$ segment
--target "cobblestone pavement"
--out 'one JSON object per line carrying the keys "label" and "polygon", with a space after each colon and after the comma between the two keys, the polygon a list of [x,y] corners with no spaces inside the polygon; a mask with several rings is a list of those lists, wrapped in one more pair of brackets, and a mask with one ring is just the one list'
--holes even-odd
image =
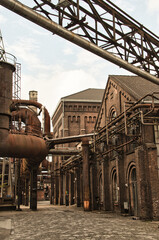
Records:
{"label": "cobblestone pavement", "polygon": [[159,240],[159,221],[149,221],[133,220],[132,217],[126,217],[118,215],[112,213],[98,212],[84,212],[83,209],[73,206],[69,207],[63,206],[53,206],[45,202],[41,202],[38,207],[38,211],[32,211],[25,207],[22,207],[22,211],[10,211],[0,212],[0,240],[53,240],[73,240],[77,239],[84,240],[102,240],[106,239],[113,240],[118,240],[123,239],[130,240]]}

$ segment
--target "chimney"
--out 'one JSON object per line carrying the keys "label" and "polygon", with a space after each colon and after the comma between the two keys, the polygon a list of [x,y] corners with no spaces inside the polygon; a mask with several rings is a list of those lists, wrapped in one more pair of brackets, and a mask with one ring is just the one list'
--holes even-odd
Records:
{"label": "chimney", "polygon": [[[36,101],[37,103],[38,99],[38,92],[34,90],[30,91],[29,92],[29,100],[34,101]],[[37,113],[37,108],[32,106],[30,106],[31,109]]]}

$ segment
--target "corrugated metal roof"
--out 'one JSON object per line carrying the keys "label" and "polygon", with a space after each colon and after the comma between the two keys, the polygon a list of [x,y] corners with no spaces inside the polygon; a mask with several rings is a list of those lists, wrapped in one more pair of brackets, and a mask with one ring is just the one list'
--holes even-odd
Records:
{"label": "corrugated metal roof", "polygon": [[77,101],[75,100],[80,101],[78,100],[83,101],[91,101],[89,102],[94,101],[92,102],[98,101],[96,102],[102,101],[103,96],[104,92],[104,89],[100,89],[90,88],[76,93],[74,94],[69,95],[62,98],[61,99],[61,100],[68,101],[74,101],[72,100]]}
{"label": "corrugated metal roof", "polygon": [[118,84],[127,92],[133,97],[137,100],[141,98],[147,94],[150,93],[155,92],[159,92],[159,85],[158,85],[147,80],[143,78],[138,76],[134,76],[118,75],[110,75],[109,78],[113,80]]}

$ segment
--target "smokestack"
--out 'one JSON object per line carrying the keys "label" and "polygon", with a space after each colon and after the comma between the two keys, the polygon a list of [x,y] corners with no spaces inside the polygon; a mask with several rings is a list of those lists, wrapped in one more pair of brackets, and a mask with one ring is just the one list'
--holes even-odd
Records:
{"label": "smokestack", "polygon": [[[30,91],[29,92],[29,100],[34,101],[36,101],[37,103],[38,99],[38,92],[34,90]],[[30,106],[30,107],[33,111],[37,113],[37,108],[33,106]]]}

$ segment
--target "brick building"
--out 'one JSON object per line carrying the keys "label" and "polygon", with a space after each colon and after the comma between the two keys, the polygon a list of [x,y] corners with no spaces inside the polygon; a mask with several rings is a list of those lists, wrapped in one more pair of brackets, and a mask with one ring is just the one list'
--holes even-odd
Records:
{"label": "brick building", "polygon": [[[72,104],[67,100],[67,107],[61,101],[53,117],[55,129],[54,133],[56,137],[63,136],[62,133],[75,135],[83,133],[87,133],[86,128],[87,124],[90,123],[90,131],[97,133],[91,141],[83,142],[81,146],[83,150],[81,154],[72,157],[67,160],[63,157],[58,158],[54,156],[53,173],[53,184],[54,188],[52,194],[55,204],[59,203],[63,204],[67,203],[65,192],[68,193],[69,204],[77,203],[77,206],[83,206],[85,210],[100,209],[133,215],[145,219],[159,219],[159,131],[159,86],[147,80],[137,76],[109,76],[100,107],[95,116],[91,109],[80,114],[74,110],[80,109],[81,103],[77,104]],[[62,124],[62,116],[67,118],[66,122]],[[96,122],[90,121],[90,117],[94,118],[97,117]],[[62,109],[69,111],[62,115]],[[94,103],[92,103],[92,109],[96,109]],[[59,111],[60,105],[65,106]],[[88,105],[86,109],[91,105],[88,100]],[[80,126],[79,122],[84,124]],[[82,121],[81,116],[85,120]]]}
{"label": "brick building", "polygon": [[98,194],[101,207],[105,210],[111,210],[138,216],[144,219],[159,219],[159,144],[158,129],[159,119],[159,86],[149,81],[137,76],[109,76],[100,110],[95,127],[98,134],[96,141],[96,146],[95,157],[97,161],[97,170]]}
{"label": "brick building", "polygon": [[[94,131],[94,126],[97,118],[101,103],[104,91],[104,89],[86,89],[86,90],[61,98],[61,99],[52,117],[53,133],[53,137],[55,138],[86,134]],[[73,189],[69,191],[69,188],[73,187],[75,177],[74,170],[69,171],[69,176],[66,177],[66,174],[57,171],[65,160],[66,161],[70,156],[53,156],[53,160],[52,171],[54,175],[52,177],[52,194],[51,202],[55,204],[61,204],[65,203],[65,195],[66,191],[73,194],[69,194],[69,198],[70,203],[73,203],[75,198],[75,192]],[[58,145],[57,149],[71,149],[73,150],[76,144],[74,143],[70,143],[63,145]]]}

